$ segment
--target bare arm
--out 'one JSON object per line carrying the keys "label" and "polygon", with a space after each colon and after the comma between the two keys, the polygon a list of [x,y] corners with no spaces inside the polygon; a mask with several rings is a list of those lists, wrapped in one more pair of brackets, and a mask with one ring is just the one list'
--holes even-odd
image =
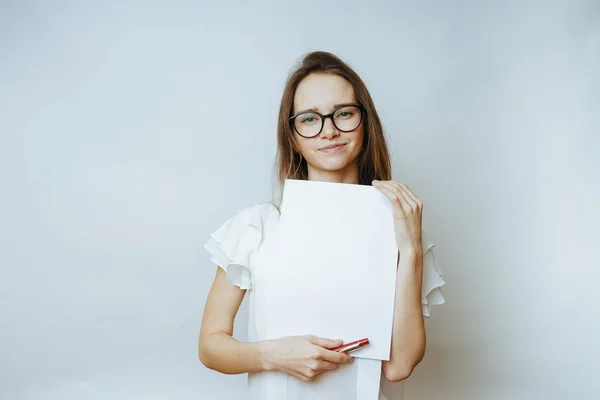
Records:
{"label": "bare arm", "polygon": [[339,363],[347,363],[353,360],[351,356],[327,350],[339,345],[341,341],[315,337],[311,335],[287,337],[281,339],[247,343],[239,342],[232,337],[234,320],[246,291],[229,283],[223,270],[218,267],[214,282],[209,293],[206,303],[200,333],[198,348],[198,353],[200,361],[209,368],[227,374],[235,374],[265,370],[279,370],[304,380],[311,380],[323,371],[335,369]]}
{"label": "bare arm", "polygon": [[409,377],[415,367],[422,359],[425,352],[426,338],[421,301],[423,258],[422,248],[401,253],[398,267],[396,285],[396,295],[390,361],[383,361],[383,370],[385,378],[394,382],[403,380]]}
{"label": "bare arm", "polygon": [[392,202],[396,240],[399,252],[399,261],[397,271],[395,305],[390,360],[383,363],[382,369],[385,377],[390,381],[400,381],[409,377],[415,367],[424,357],[426,339],[421,301],[423,261],[422,232],[422,214],[423,204],[420,200],[406,185],[391,181],[382,181],[374,180],[373,185],[381,190]]}
{"label": "bare arm", "polygon": [[221,268],[217,268],[215,279],[208,295],[204,311],[200,333],[198,348],[199,359],[206,367],[228,374],[235,374],[259,371],[265,369],[264,361],[260,349],[260,343],[243,343],[236,340],[232,337],[233,332],[234,320],[245,294],[245,290],[231,284],[227,281],[226,274]]}

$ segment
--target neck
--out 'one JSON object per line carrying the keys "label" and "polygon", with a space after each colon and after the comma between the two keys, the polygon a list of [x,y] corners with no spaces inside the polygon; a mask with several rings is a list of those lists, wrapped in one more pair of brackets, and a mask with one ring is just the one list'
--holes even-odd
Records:
{"label": "neck", "polygon": [[312,181],[331,182],[338,183],[355,184],[359,184],[358,173],[358,166],[355,162],[347,166],[343,169],[334,171],[320,170],[316,170],[309,167],[308,176],[308,180]]}

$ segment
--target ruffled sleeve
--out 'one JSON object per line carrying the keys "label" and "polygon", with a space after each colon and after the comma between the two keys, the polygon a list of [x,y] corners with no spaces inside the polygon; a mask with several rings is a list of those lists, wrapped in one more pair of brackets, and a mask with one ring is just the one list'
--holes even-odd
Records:
{"label": "ruffled sleeve", "polygon": [[437,267],[433,250],[435,246],[424,233],[422,233],[423,255],[423,268],[422,291],[422,309],[424,317],[430,317],[430,312],[432,307],[443,304],[445,299],[440,288],[445,284],[441,270]]}
{"label": "ruffled sleeve", "polygon": [[222,268],[226,273],[227,278],[230,283],[243,289],[250,289],[252,285],[251,273],[252,269],[252,256],[259,246],[262,236],[262,224],[261,211],[259,206],[253,206],[242,210],[230,218],[211,234],[205,246],[211,255],[211,261]]}

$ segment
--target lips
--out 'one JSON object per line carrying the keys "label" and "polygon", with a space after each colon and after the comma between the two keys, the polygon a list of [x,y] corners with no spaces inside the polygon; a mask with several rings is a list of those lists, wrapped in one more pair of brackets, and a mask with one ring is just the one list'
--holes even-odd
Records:
{"label": "lips", "polygon": [[324,147],[318,150],[331,153],[332,152],[336,152],[341,150],[346,144],[345,143],[341,143],[339,144],[335,144]]}

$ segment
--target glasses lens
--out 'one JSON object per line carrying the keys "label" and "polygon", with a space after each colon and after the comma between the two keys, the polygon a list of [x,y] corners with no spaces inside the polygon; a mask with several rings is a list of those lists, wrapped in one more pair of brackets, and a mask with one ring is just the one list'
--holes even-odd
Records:
{"label": "glasses lens", "polygon": [[299,115],[295,118],[294,122],[296,130],[303,136],[308,137],[316,136],[319,132],[321,128],[322,123],[321,118],[318,114],[310,112],[306,112]]}
{"label": "glasses lens", "polygon": [[360,125],[361,121],[361,111],[359,107],[353,106],[347,106],[341,108],[335,112],[334,117],[334,122],[336,126],[339,130],[348,132],[354,130]]}

